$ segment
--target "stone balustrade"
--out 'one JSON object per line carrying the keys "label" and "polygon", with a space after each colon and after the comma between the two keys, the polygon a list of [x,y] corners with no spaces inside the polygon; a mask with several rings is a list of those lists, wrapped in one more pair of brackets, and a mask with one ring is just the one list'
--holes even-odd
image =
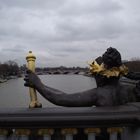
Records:
{"label": "stone balustrade", "polygon": [[78,108],[76,107],[70,108],[66,107],[40,108],[34,108],[30,109],[26,108],[4,109],[0,108],[0,140],[140,140],[140,103],[131,103],[122,106],[108,107],[82,107]]}

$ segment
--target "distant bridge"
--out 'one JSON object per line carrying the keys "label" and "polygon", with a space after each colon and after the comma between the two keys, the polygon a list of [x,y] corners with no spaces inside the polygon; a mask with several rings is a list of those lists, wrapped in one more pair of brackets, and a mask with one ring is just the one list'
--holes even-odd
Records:
{"label": "distant bridge", "polygon": [[83,75],[88,73],[88,71],[72,70],[50,70],[52,71],[38,72],[37,73],[38,75],[49,74],[78,74]]}

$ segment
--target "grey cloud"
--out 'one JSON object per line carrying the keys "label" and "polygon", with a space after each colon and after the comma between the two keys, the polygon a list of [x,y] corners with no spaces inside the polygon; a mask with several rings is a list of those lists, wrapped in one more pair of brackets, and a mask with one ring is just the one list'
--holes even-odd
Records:
{"label": "grey cloud", "polygon": [[[55,15],[49,15],[47,18],[47,14],[46,16],[46,20],[42,19],[41,17],[35,18],[34,18],[33,14],[30,15],[30,13],[35,13],[37,12],[34,12],[30,9],[29,11],[25,11],[22,9],[18,9],[18,11],[12,11],[13,18],[9,19],[7,24],[5,24],[1,23],[1,36],[14,36],[20,38],[18,37],[27,39],[26,40],[30,39],[30,40],[34,39],[39,40],[37,39],[41,38],[41,40],[54,41],[63,41],[82,40],[87,40],[100,38],[104,38],[103,33],[104,35],[104,31],[102,27],[98,25],[98,22],[102,22],[102,18],[101,20],[100,17],[94,17],[94,11],[100,11],[104,9],[104,11],[110,11],[119,10],[119,4],[115,2],[111,1],[108,4],[107,1],[103,2],[103,3],[100,1],[95,4],[89,0],[87,1],[89,2],[83,1],[83,5],[78,6],[79,3],[73,4],[74,1],[69,1],[64,2],[63,6],[61,6],[61,9],[65,11],[65,15],[68,12],[66,11],[77,12],[73,9],[81,8],[79,9],[78,9],[80,13],[85,12],[92,14],[89,18],[87,15],[81,16],[83,17],[79,16],[73,15],[73,17],[64,17],[64,14],[60,15],[58,11],[58,14],[56,9],[54,9]],[[25,5],[29,5],[31,6],[32,1],[20,1],[20,2],[16,0],[16,1],[11,2],[7,1],[3,2],[5,5],[18,6],[24,7]],[[54,2],[47,1],[45,3],[50,4],[51,4],[55,7],[53,4],[60,5],[53,1]],[[70,2],[72,4],[68,7],[71,9],[66,9],[65,6],[66,4],[67,6]],[[114,32],[117,31],[115,25],[111,30],[113,31],[113,28],[114,28]],[[38,1],[34,1],[35,5],[37,5]],[[109,31],[109,38],[113,32],[110,33]],[[44,2],[39,2],[40,4],[44,4]],[[30,21],[26,20],[30,17]],[[46,30],[45,34],[42,30]],[[106,16],[106,12],[104,12],[105,17]],[[106,32],[104,36],[108,35]],[[83,10],[86,6],[87,9]],[[107,20],[108,18],[108,14],[106,18]],[[118,18],[114,19],[118,21]],[[113,27],[113,23],[114,22],[111,22]],[[49,20],[47,20],[48,17]],[[6,23],[5,20],[4,23]],[[88,10],[90,9],[91,11]],[[16,22],[13,21],[15,20]]]}
{"label": "grey cloud", "polygon": [[[59,33],[60,33],[59,39],[62,40],[71,40],[69,41],[76,40],[88,40],[105,39],[116,38],[118,37],[126,31],[125,28],[125,24],[122,20],[117,17],[116,18],[112,17],[106,17],[106,19],[100,19],[100,21],[96,23],[94,20],[90,20],[86,19],[81,19],[81,23],[80,22],[79,24],[80,18],[78,22],[74,21],[68,21],[64,20],[63,22],[59,23],[57,28]],[[99,23],[102,22],[103,24]],[[82,21],[83,20],[83,23]]]}
{"label": "grey cloud", "polygon": [[103,0],[105,1],[99,0],[99,2],[95,8],[96,11],[102,14],[106,14],[104,13],[110,14],[111,12],[111,14],[115,12],[115,13],[122,10],[123,8],[123,7],[119,2],[112,0],[110,0],[108,3],[108,0]]}
{"label": "grey cloud", "polygon": [[76,16],[87,15],[104,14],[109,14],[110,12],[112,13],[118,11],[122,9],[122,7],[120,3],[116,1],[110,0],[109,1],[107,0],[101,1],[103,0],[94,1],[94,2],[91,0],[86,0],[85,2],[85,0],[78,2],[80,1],[68,0],[61,9],[58,10],[59,14],[61,14],[65,16]]}
{"label": "grey cloud", "polygon": [[64,52],[73,53],[79,53],[85,50],[84,49],[84,48],[80,46],[73,45],[73,44],[72,42],[70,47],[70,45],[67,45],[67,43],[62,44],[62,42],[59,46],[51,48],[49,49],[57,52],[61,52],[66,53]]}
{"label": "grey cloud", "polygon": [[[36,62],[46,66],[46,62],[48,59],[48,64],[53,65],[62,64],[64,57],[67,65],[83,65],[84,61],[102,54],[106,49],[107,47],[111,46],[119,48],[122,53],[128,58],[132,56],[131,50],[130,48],[134,45],[135,50],[139,50],[138,49],[140,43],[139,38],[140,30],[139,25],[139,21],[140,17],[138,13],[139,13],[138,1],[134,2],[123,0],[125,1],[115,0],[75,0],[50,0],[39,0],[0,0],[0,20],[1,18],[0,26],[0,59],[3,60],[11,59],[15,59],[21,62],[25,63],[25,59],[26,53],[30,50],[36,53],[37,51],[38,62]],[[124,51],[127,46],[128,54],[127,56]],[[136,56],[140,54],[136,51],[132,54]],[[1,52],[3,50],[3,55]],[[120,49],[121,47],[124,49]]]}
{"label": "grey cloud", "polygon": [[[5,38],[8,37],[18,38],[24,40],[31,42],[47,42],[45,43],[57,41],[56,42],[60,41],[65,42],[65,41],[90,40],[100,39],[113,38],[117,37],[123,30],[119,26],[116,26],[115,22],[121,20],[117,18],[119,17],[114,18],[112,22],[111,20],[112,16],[110,17],[104,13],[105,17],[94,17],[94,12],[88,11],[88,9],[95,11],[100,11],[104,9],[105,7],[105,11],[111,11],[111,7],[113,12],[114,8],[116,11],[119,10],[119,4],[112,1],[111,0],[108,4],[106,1],[102,3],[100,1],[95,4],[90,1],[86,2],[85,0],[83,4],[84,5],[80,5],[79,8],[81,8],[79,11],[80,12],[84,11],[82,8],[83,8],[87,7],[86,12],[91,14],[92,15],[88,17],[87,15],[81,16],[73,15],[73,17],[63,17],[63,13],[61,16],[57,11],[55,8],[54,12],[57,14],[53,15],[46,16],[43,20],[41,16],[36,18],[31,14],[29,13],[37,13],[30,10],[25,12],[23,9],[18,9],[18,11],[12,11],[13,18],[8,19],[8,20],[7,24],[3,24],[6,23],[7,19],[4,20],[0,27],[1,34],[0,32],[1,39],[4,35]],[[73,2],[68,0],[68,1],[64,2],[64,8],[62,5],[61,7],[65,12],[69,11],[73,11],[76,12],[73,10],[69,10],[74,8],[73,7],[73,6],[78,8],[78,7],[78,3],[72,6]],[[5,0],[5,5],[18,6],[24,7],[26,5],[27,1],[14,3],[6,1]],[[69,4],[70,2],[71,4],[69,7],[71,9],[66,9],[65,10],[65,5]],[[100,22],[104,22],[105,25],[100,25]],[[35,6],[38,2],[39,1],[35,1]],[[56,4],[53,0],[52,5]],[[39,2],[42,4],[45,2]],[[49,3],[48,1],[45,3]],[[48,18],[49,20],[46,19]],[[16,22],[13,21],[15,20]]]}
{"label": "grey cloud", "polygon": [[18,45],[14,46],[16,47],[4,48],[0,51],[4,52],[8,53],[6,52],[11,53],[24,53],[25,51],[26,50],[22,48],[24,48],[24,46]]}
{"label": "grey cloud", "polygon": [[37,9],[40,8],[38,9],[46,8],[44,9],[49,8],[49,9],[54,8],[56,8],[60,5],[58,4],[63,4],[64,0],[58,0],[60,1],[53,0],[49,1],[51,0],[44,0],[46,1],[42,0],[9,0],[11,1],[7,0],[1,0],[0,3],[0,5],[10,8],[15,7],[24,8],[35,9],[33,8]]}
{"label": "grey cloud", "polygon": [[65,47],[67,48],[63,49],[63,51],[72,53],[76,53],[78,52],[81,53],[79,52],[84,51],[79,47],[80,48],[76,47],[75,48],[73,47]]}

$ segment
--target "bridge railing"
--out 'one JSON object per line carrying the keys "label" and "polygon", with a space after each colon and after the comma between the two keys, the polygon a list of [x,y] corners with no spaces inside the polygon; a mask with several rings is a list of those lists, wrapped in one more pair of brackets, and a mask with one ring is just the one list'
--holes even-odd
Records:
{"label": "bridge railing", "polygon": [[26,108],[4,109],[0,108],[0,140],[140,140],[140,103],[132,103],[127,105],[112,107],[91,107],[69,108],[65,107],[45,108],[40,108],[30,109]]}

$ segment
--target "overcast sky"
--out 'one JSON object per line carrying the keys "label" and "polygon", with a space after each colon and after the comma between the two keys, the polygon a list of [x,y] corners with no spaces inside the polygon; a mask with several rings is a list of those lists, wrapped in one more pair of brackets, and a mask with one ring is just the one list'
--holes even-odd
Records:
{"label": "overcast sky", "polygon": [[0,62],[4,62],[8,60],[13,60],[17,62],[21,65],[26,63],[25,58],[28,52],[28,51],[32,50],[37,57],[36,64],[38,66],[48,67],[53,66],[88,66],[86,61],[91,61],[103,53],[107,48],[111,46],[116,48],[120,51],[122,55],[122,59],[130,59],[135,57],[139,57],[140,53],[140,7],[140,0],[0,0]]}

